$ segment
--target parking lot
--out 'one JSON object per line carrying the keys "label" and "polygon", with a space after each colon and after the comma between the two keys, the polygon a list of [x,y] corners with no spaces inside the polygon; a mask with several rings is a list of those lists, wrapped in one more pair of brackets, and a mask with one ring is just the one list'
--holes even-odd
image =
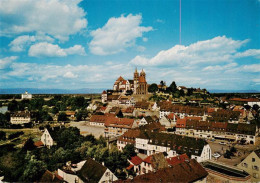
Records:
{"label": "parking lot", "polygon": [[71,121],[70,126],[77,127],[79,130],[80,128],[80,133],[85,136],[91,134],[95,136],[97,138],[99,138],[101,134],[103,137],[104,131],[104,127],[100,127],[90,126],[88,121],[82,121],[80,122],[72,122]]}
{"label": "parking lot", "polygon": [[216,158],[212,157],[212,160],[230,165],[234,165],[233,166],[238,164],[253,150],[257,148],[256,146],[250,145],[244,145],[234,144],[234,146],[237,150],[237,153],[233,154],[236,156],[232,156],[231,159],[224,158],[224,153],[232,147],[232,143],[229,144],[225,141],[225,145],[221,145],[220,142],[224,142],[224,141],[218,140],[217,140],[213,142],[212,141],[208,141],[209,144],[212,150],[212,154],[214,154],[216,152],[220,154],[221,156],[218,158]]}

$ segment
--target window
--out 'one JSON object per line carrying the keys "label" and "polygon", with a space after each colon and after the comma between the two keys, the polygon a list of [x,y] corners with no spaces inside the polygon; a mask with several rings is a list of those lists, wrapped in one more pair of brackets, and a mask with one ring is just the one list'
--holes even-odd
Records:
{"label": "window", "polygon": [[254,166],[253,164],[252,169],[255,170],[259,170],[258,166]]}
{"label": "window", "polygon": [[259,178],[258,173],[253,173],[253,177],[256,178],[258,178],[258,176]]}
{"label": "window", "polygon": [[107,177],[110,176],[110,172],[106,172],[106,175]]}
{"label": "window", "polygon": [[247,168],[248,167],[247,163],[243,163],[242,166]]}
{"label": "window", "polygon": [[255,162],[255,158],[252,158],[252,162]]}

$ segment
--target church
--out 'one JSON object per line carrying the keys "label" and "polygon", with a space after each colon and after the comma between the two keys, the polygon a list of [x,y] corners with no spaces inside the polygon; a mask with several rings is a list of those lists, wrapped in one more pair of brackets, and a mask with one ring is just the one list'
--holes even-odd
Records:
{"label": "church", "polygon": [[113,88],[113,90],[117,91],[121,91],[124,93],[126,93],[127,90],[130,90],[134,93],[132,94],[141,95],[146,95],[148,92],[148,88],[146,80],[146,74],[142,68],[142,71],[140,73],[136,70],[138,69],[136,68],[133,76],[133,80],[130,79],[126,80],[121,76],[115,81]]}

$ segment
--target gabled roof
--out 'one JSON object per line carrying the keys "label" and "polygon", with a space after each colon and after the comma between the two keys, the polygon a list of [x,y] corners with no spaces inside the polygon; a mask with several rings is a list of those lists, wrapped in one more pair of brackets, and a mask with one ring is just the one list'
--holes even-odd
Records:
{"label": "gabled roof", "polygon": [[124,79],[121,75],[116,81],[124,81]]}
{"label": "gabled roof", "polygon": [[136,156],[133,157],[132,156],[130,160],[129,160],[132,164],[137,165],[141,164],[143,161],[140,157]]}
{"label": "gabled roof", "polygon": [[102,165],[94,160],[90,158],[88,158],[85,163],[82,167],[77,173],[77,174],[83,181],[92,182],[99,182],[99,181],[104,174],[107,169],[107,168]]}
{"label": "gabled roof", "polygon": [[204,178],[209,174],[207,172],[196,160],[192,159],[189,161],[185,161],[172,167],[168,168],[159,169],[158,171],[145,174],[134,177],[134,179],[130,180],[130,179],[123,181],[117,181],[120,182],[179,182],[184,183],[195,182]]}
{"label": "gabled roof", "polygon": [[167,158],[167,161],[169,165],[174,166],[188,160],[189,162],[190,158],[185,154],[183,154],[181,155],[169,158]]}
{"label": "gabled roof", "polygon": [[48,170],[46,170],[45,173],[44,173],[39,181],[40,182],[64,182],[62,177],[60,177],[57,173],[53,173]]}

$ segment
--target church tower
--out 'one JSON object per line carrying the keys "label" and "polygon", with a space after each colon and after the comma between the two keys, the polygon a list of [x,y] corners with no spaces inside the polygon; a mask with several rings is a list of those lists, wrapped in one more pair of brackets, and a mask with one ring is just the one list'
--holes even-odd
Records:
{"label": "church tower", "polygon": [[134,79],[133,77],[134,81],[134,93],[135,95],[137,90],[139,78],[139,74],[136,67],[134,74]]}

